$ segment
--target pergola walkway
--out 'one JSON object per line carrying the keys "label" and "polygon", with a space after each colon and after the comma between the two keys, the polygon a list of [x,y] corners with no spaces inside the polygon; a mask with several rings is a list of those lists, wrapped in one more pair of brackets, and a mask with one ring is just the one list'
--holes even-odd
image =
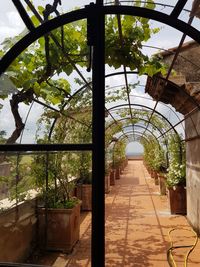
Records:
{"label": "pergola walkway", "polygon": [[[120,179],[116,181],[116,185],[112,187],[111,191],[106,197],[106,267],[133,267],[153,266],[162,267],[169,266],[166,257],[166,253],[169,246],[169,241],[168,230],[179,226],[182,230],[176,230],[174,237],[175,245],[188,245],[194,242],[193,234],[183,229],[191,229],[185,216],[170,215],[167,197],[159,195],[158,186],[154,186],[154,181],[149,176],[141,161],[129,161],[129,163]],[[91,217],[90,213],[82,213],[81,234],[81,238],[71,255],[56,254],[49,258],[49,256],[39,263],[45,263],[55,267],[90,267],[90,225]],[[196,266],[200,266],[200,241],[189,257],[189,267]],[[183,266],[184,259],[187,249],[179,249],[175,258],[177,266]]]}

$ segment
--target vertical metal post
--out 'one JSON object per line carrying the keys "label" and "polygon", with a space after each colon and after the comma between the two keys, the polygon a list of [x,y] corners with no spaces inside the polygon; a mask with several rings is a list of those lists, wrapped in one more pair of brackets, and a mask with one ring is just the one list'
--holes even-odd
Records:
{"label": "vertical metal post", "polygon": [[92,267],[105,266],[105,204],[104,202],[105,198],[104,194],[105,158],[105,139],[104,135],[105,131],[105,17],[102,11],[102,6],[99,2],[98,4],[91,6],[91,15],[94,29],[93,44],[93,63],[92,67],[93,71],[92,77],[93,79],[92,83],[93,87],[93,131],[92,135],[93,141],[93,160],[92,199],[92,260]]}

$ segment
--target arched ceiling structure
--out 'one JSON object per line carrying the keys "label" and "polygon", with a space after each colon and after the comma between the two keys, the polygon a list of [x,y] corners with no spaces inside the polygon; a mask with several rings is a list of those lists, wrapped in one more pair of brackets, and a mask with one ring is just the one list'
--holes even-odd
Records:
{"label": "arched ceiling structure", "polygon": [[[26,27],[26,32],[11,42],[6,50],[1,52],[0,69],[1,85],[10,94],[16,95],[17,107],[24,100],[18,98],[17,92],[25,90],[19,83],[15,89],[9,79],[13,78],[12,66],[26,66],[32,61],[26,60],[17,60],[26,48],[33,44],[37,45],[43,36],[50,39],[50,43],[45,40],[45,49],[39,52],[46,56],[46,66],[49,67],[49,54],[54,51],[50,46],[59,48],[60,53],[55,59],[65,58],[70,69],[66,69],[65,76],[62,72],[64,79],[68,79],[71,84],[72,92],[65,94],[62,89],[59,94],[64,94],[64,101],[58,105],[55,100],[53,104],[42,99],[42,94],[38,97],[37,93],[33,94],[30,102],[39,104],[54,115],[51,117],[50,138],[58,119],[54,114],[62,115],[81,125],[85,124],[83,108],[81,120],[70,110],[70,105],[77,95],[84,100],[84,93],[81,92],[86,89],[92,91],[91,97],[93,108],[86,112],[90,114],[90,124],[84,125],[84,129],[88,128],[92,129],[92,142],[84,143],[40,144],[21,142],[24,144],[0,144],[0,152],[11,151],[80,151],[84,150],[93,152],[93,172],[95,178],[93,182],[93,214],[92,225],[93,229],[92,242],[92,267],[105,266],[104,241],[104,197],[102,193],[104,189],[103,179],[104,175],[104,116],[106,112],[108,125],[118,124],[122,120],[116,111],[126,109],[126,118],[133,121],[136,109],[140,108],[141,112],[148,111],[148,118],[140,118],[140,124],[124,125],[118,133],[118,138],[127,138],[131,136],[145,139],[147,131],[158,140],[172,130],[178,132],[186,117],[190,117],[192,111],[182,116],[175,116],[169,120],[164,109],[159,103],[163,98],[167,85],[173,85],[170,78],[174,65],[178,58],[183,45],[187,38],[191,38],[200,44],[199,24],[195,15],[200,7],[186,0],[174,0],[172,5],[160,2],[152,4],[152,1],[111,1],[96,0],[94,4],[89,4],[90,1],[84,1],[85,7],[69,12],[69,7],[65,8],[64,15],[60,11],[60,5],[63,1],[54,1],[49,14],[46,7],[43,13],[37,10],[37,1],[21,0],[12,0]],[[156,26],[166,26],[167,31],[172,31],[176,40],[176,49],[172,51],[173,57],[172,62],[167,68],[165,77],[158,76],[163,84],[162,89],[159,95],[153,95],[154,101],[145,101],[145,91],[136,85],[138,80],[146,84],[146,78],[140,76],[137,81],[134,77],[139,73],[122,61],[120,66],[105,66],[105,18],[116,17],[120,46],[122,51],[126,44],[121,17],[128,16],[135,18],[149,19],[156,22]],[[75,59],[77,55],[65,50],[63,30],[63,25],[73,25],[77,20],[87,24],[87,30],[83,39],[77,37],[77,42],[87,42],[88,48],[82,59],[83,66]],[[104,93],[106,88],[118,86],[119,76],[124,76],[119,80],[122,87],[118,92],[123,94],[123,100],[111,101],[105,105]],[[147,49],[156,50],[159,46],[167,52],[169,47],[165,47],[166,38],[163,44],[141,44],[141,49],[145,49],[147,55]],[[168,126],[166,130],[158,130],[153,121],[154,115],[162,118]],[[188,92],[187,101],[192,102],[197,110],[200,102]],[[26,115],[23,115],[23,121],[28,121],[30,115],[35,113],[32,106]],[[60,27],[62,39],[58,41],[54,30]],[[57,72],[51,75],[52,80],[48,80],[49,83],[56,80],[61,73]],[[150,78],[150,90],[154,85],[154,72]],[[185,90],[182,86],[174,85],[181,94]],[[79,80],[76,84],[70,80],[69,74]],[[17,124],[14,134],[22,134]],[[140,97],[141,103],[136,102],[135,92]],[[33,14],[36,19],[36,24],[30,19]],[[72,107],[77,111],[78,101]],[[28,13],[25,8],[26,4],[30,8]],[[78,35],[79,25],[75,30]],[[69,41],[71,36],[64,37]],[[133,92],[130,84],[134,84]],[[124,130],[131,127],[131,131]],[[88,63],[84,66],[86,58]],[[31,70],[33,76],[35,70]],[[153,135],[157,131],[159,135]],[[48,21],[47,16],[51,15]],[[20,127],[24,127],[22,122]],[[162,28],[160,35],[162,37]]]}

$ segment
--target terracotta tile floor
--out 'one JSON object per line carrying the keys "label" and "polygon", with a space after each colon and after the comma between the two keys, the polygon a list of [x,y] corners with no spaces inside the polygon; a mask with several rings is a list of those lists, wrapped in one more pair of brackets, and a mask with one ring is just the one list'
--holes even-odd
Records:
{"label": "terracotta tile floor", "polygon": [[[129,163],[120,179],[116,181],[116,185],[112,187],[111,192],[106,197],[106,267],[142,267],[151,266],[162,267],[169,266],[166,257],[166,253],[169,243],[168,231],[173,228],[180,227],[181,229],[175,231],[173,235],[173,239],[176,245],[187,245],[194,242],[194,238],[191,233],[183,229],[191,229],[185,216],[170,215],[168,204],[168,200],[166,196],[160,196],[158,186],[154,186],[154,181],[149,176],[141,161],[129,161]],[[81,238],[71,255],[65,255],[57,253],[44,256],[39,263],[50,265],[54,267],[90,267],[90,238],[91,226],[90,228],[91,217],[91,213],[82,213]],[[196,266],[200,266],[200,241],[189,257],[188,267]],[[178,267],[184,265],[184,256],[188,250],[180,249],[176,252],[175,259]]]}

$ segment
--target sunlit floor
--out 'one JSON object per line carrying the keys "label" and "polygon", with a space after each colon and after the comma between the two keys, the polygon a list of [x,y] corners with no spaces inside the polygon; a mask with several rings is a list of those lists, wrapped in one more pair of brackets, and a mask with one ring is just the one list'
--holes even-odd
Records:
{"label": "sunlit floor", "polygon": [[[170,244],[168,234],[169,230],[178,227],[180,228],[173,237],[176,245],[186,245],[194,243],[194,239],[193,234],[183,229],[191,229],[187,221],[186,217],[177,215],[170,215],[167,196],[160,196],[158,186],[155,186],[153,180],[149,175],[143,165],[143,161],[129,161],[128,165],[121,176],[121,179],[116,181],[116,185],[112,187],[111,192],[106,197],[106,267],[132,267],[130,266],[139,267],[153,266],[162,267],[169,266],[167,260],[167,250]],[[48,253],[39,259],[39,263],[55,267],[90,267],[90,236],[91,226],[90,228],[91,217],[91,213],[83,213],[82,218],[80,239],[71,255],[66,255],[58,253]],[[196,247],[189,257],[188,266],[200,266],[200,240]],[[175,254],[174,258],[178,266],[184,266],[184,258],[189,248],[185,249],[178,249]]]}

